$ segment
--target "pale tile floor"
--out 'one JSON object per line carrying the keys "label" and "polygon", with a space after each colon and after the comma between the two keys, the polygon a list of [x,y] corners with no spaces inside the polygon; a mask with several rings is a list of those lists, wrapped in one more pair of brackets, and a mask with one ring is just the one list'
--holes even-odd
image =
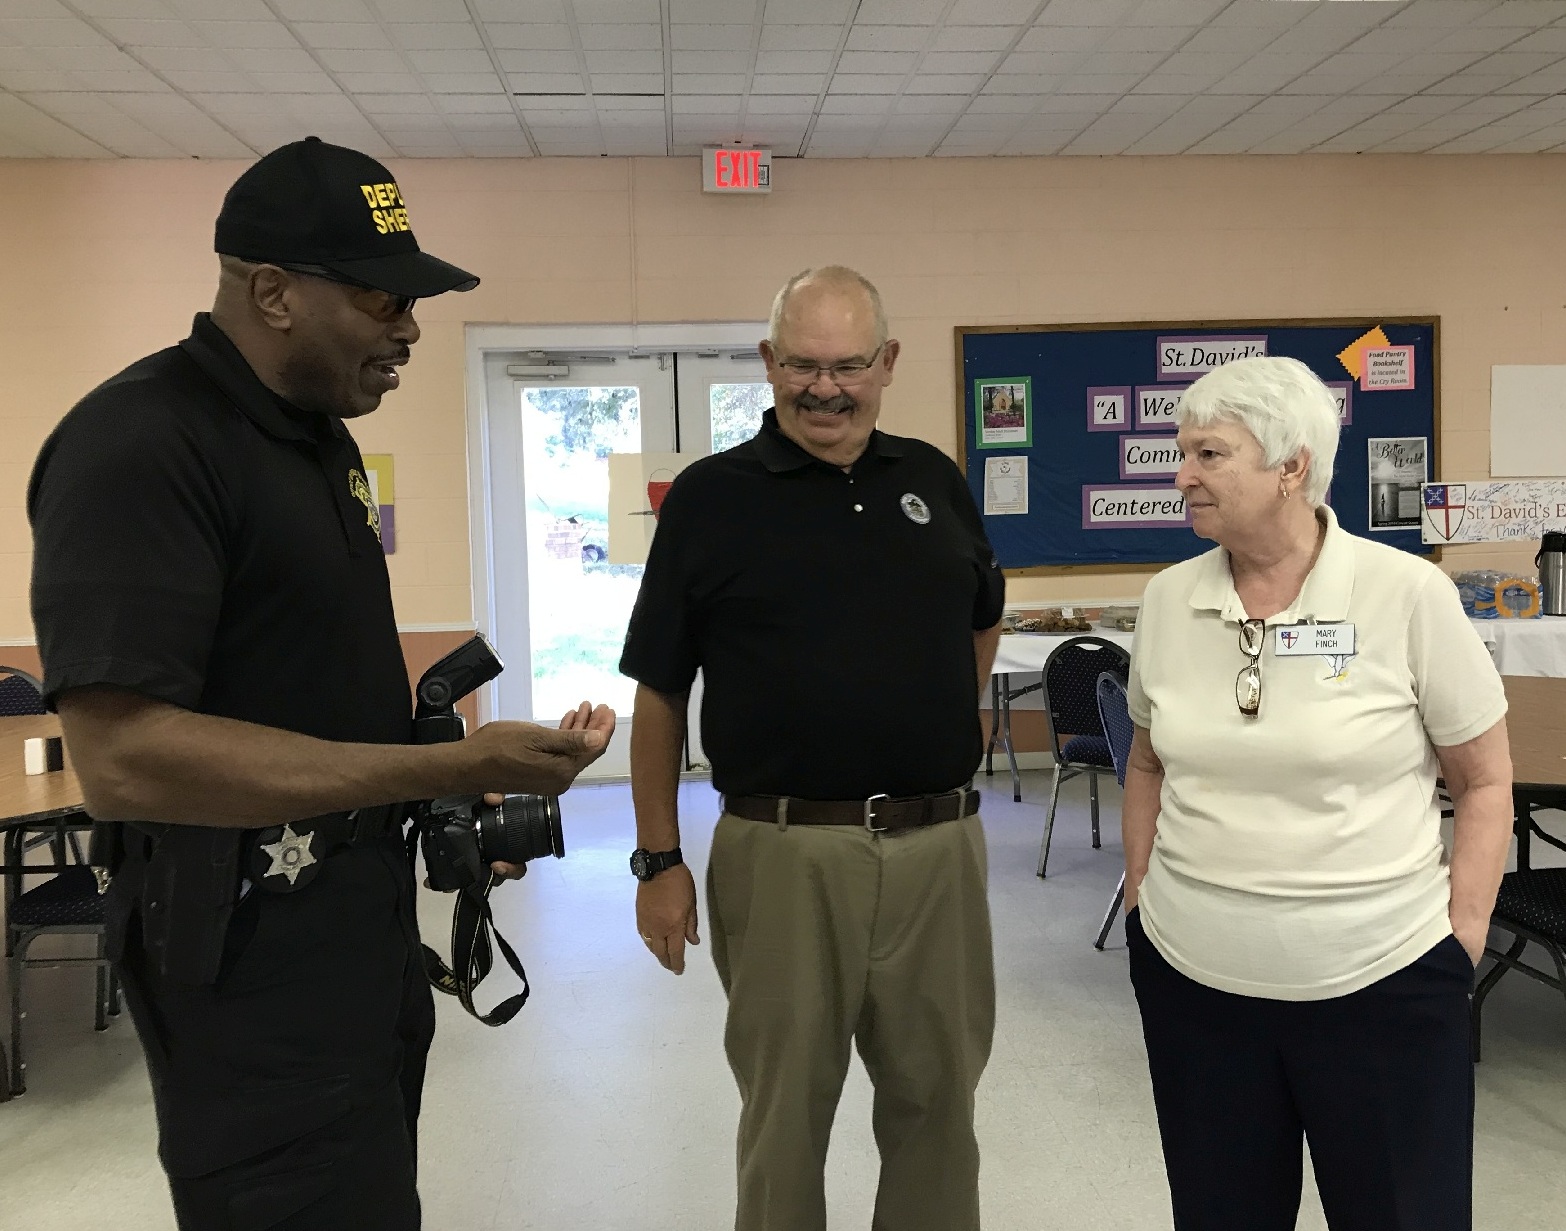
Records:
{"label": "pale tile floor", "polygon": [[[499,914],[534,978],[534,1000],[505,1028],[486,1030],[443,998],[422,1127],[422,1185],[429,1231],[715,1231],[732,1225],[732,1144],[738,1101],[721,1051],[723,998],[705,949],[678,981],[653,965],[634,933],[626,857],[633,836],[627,787],[575,791],[566,799],[568,858],[535,865],[525,881],[500,894]],[[991,1231],[1155,1231],[1171,1224],[1121,929],[1103,954],[1090,944],[1118,874],[1117,794],[1106,791],[1104,849],[1089,848],[1085,785],[1067,785],[1047,884],[1033,877],[1049,778],[1030,773],[1022,805],[1012,804],[999,774],[987,808],[1000,997],[997,1045],[978,1100],[986,1227]],[[124,1019],[102,1036],[92,1033],[86,975],[52,970],[31,977],[30,1092],[0,1109],[0,1227],[60,1231],[111,1225],[123,1231],[170,1228],[173,1222],[156,1162],[147,1084],[130,1022]],[[1480,1231],[1560,1228],[1566,1213],[1566,1001],[1547,989],[1512,975],[1489,1001],[1486,1061],[1479,1067],[1478,1218]],[[856,1062],[842,1104],[828,1168],[831,1227],[869,1229],[876,1169],[867,1083]],[[716,799],[704,783],[685,786],[686,850],[701,870]],[[444,939],[448,902],[424,895],[425,934]],[[1299,1227],[1319,1231],[1325,1224],[1309,1191]]]}

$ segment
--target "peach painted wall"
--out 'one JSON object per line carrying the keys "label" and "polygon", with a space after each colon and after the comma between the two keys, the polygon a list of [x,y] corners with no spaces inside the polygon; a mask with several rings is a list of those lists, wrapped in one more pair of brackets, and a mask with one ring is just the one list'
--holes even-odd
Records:
{"label": "peach painted wall", "polygon": [[[780,162],[770,197],[712,198],[699,192],[699,166],[690,160],[416,160],[395,165],[422,243],[484,276],[480,289],[421,306],[423,333],[401,391],[356,430],[364,450],[396,455],[399,546],[390,563],[403,626],[470,626],[465,453],[464,322],[595,323],[757,320],[784,277],[807,264],[851,263],[879,283],[905,354],[883,418],[886,427],[955,450],[953,325],[988,323],[1434,314],[1443,317],[1443,477],[1470,478],[1488,474],[1489,366],[1499,363],[1566,363],[1566,247],[1560,239],[1566,159],[1540,155],[925,160]],[[11,161],[0,167],[0,639],[30,640],[23,485],[32,457],[52,424],[89,386],[142,354],[178,339],[212,294],[211,220],[238,163]],[[1013,581],[1015,602],[1137,595],[1146,577],[1114,574]],[[1451,550],[1448,564],[1523,566],[1525,551]]]}

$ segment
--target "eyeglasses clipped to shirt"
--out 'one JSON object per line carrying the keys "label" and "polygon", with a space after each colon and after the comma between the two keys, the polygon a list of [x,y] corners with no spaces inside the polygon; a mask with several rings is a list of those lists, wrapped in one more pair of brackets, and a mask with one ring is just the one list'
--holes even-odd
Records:
{"label": "eyeglasses clipped to shirt", "polygon": [[1249,661],[1238,673],[1235,683],[1235,699],[1241,715],[1254,719],[1259,716],[1262,687],[1262,655],[1265,647],[1266,625],[1264,619],[1246,619],[1239,625],[1239,645],[1242,653],[1246,655]]}

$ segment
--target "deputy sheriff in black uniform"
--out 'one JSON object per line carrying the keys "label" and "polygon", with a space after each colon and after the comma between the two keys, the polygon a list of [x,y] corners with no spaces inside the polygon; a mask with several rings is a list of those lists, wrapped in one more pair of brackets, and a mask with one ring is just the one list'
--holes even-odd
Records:
{"label": "deputy sheriff in black uniform", "polygon": [[161,1149],[179,1226],[186,1231],[408,1231],[419,1226],[414,1129],[434,1014],[420,956],[399,802],[481,792],[560,792],[605,747],[614,715],[585,705],[555,729],[491,722],[461,744],[411,748],[412,709],[374,501],[360,453],[343,421],[375,411],[419,337],[414,300],[477,285],[476,277],[419,250],[394,176],[371,157],[312,138],[276,149],[245,172],[228,192],[215,228],[221,279],[211,314],[198,315],[187,340],[135,363],[85,396],[44,444],[28,492],[35,542],[32,602],[49,703],[58,709],[90,814],[122,824],[123,853],[108,889],[109,938],[151,1074]]}
{"label": "deputy sheriff in black uniform", "polygon": [[876,431],[881,399],[898,355],[873,286],[853,271],[832,266],[795,276],[779,293],[763,353],[776,402],[754,440],[685,469],[664,501],[620,667],[639,681],[631,761],[640,848],[633,856],[640,935],[655,957],[678,974],[698,933],[694,880],[680,858],[676,795],[687,692],[698,668],[703,674],[702,741],[724,804],[706,872],[715,961],[729,1000],[725,1046],[743,1098],[738,1147],[738,1231],[824,1231],[827,1141],[853,1044],[875,1085],[874,1128],[882,1159],[874,1225],[887,1231],[978,1231],[974,1092],[990,1050],[994,1021],[994,979],[979,795],[968,787],[981,755],[978,701],[996,651],[1005,587],[964,478],[949,459],[929,444]]}

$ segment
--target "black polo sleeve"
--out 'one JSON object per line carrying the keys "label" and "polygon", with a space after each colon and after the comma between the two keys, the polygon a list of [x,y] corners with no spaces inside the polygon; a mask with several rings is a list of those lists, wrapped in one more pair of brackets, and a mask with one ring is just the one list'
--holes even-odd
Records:
{"label": "black polo sleeve", "polygon": [[116,685],[185,708],[195,708],[203,693],[206,668],[224,594],[227,493],[194,424],[155,396],[155,390],[133,384],[99,388],[69,414],[42,447],[27,494],[34,541],[32,611],[44,673],[45,697],[52,709],[63,691],[87,685]]}
{"label": "black polo sleeve", "polygon": [[972,616],[972,628],[977,631],[990,629],[1000,622],[1005,602],[1005,578],[986,535],[978,508],[962,471],[948,457],[947,466],[951,487],[950,497],[952,505],[969,538],[973,554],[976,585]]}
{"label": "black polo sleeve", "polygon": [[620,664],[621,673],[660,693],[679,694],[689,689],[700,664],[694,636],[690,560],[695,546],[691,538],[699,523],[694,508],[697,502],[690,470],[678,477],[665,497],[629,625]]}

